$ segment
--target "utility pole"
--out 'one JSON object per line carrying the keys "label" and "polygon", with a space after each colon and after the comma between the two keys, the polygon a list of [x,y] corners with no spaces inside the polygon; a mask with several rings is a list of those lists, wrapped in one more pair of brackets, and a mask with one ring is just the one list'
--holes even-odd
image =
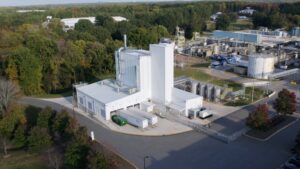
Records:
{"label": "utility pole", "polygon": [[252,83],[252,92],[251,99],[251,103],[253,103],[254,95],[254,78],[251,80],[253,80]]}

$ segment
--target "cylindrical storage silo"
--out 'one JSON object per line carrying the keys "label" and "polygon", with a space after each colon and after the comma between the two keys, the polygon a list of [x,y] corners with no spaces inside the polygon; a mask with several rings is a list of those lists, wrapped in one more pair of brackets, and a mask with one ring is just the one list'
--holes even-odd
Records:
{"label": "cylindrical storage silo", "polygon": [[186,81],[185,86],[185,91],[190,92],[192,92],[192,81]]}
{"label": "cylindrical storage silo", "polygon": [[215,86],[214,89],[214,102],[219,102],[220,101],[221,93],[221,88]]}
{"label": "cylindrical storage silo", "polygon": [[251,77],[261,79],[267,79],[270,74],[274,72],[275,57],[271,55],[259,54],[261,55],[255,55],[249,56],[248,71],[248,76]]}
{"label": "cylindrical storage silo", "polygon": [[205,93],[205,97],[207,100],[211,100],[212,97],[213,87],[214,86],[208,85],[206,87]]}
{"label": "cylindrical storage silo", "polygon": [[268,76],[273,73],[274,69],[275,61],[275,57],[271,56],[266,56],[265,58],[264,56],[264,60],[263,73],[262,78],[264,79],[268,79]]}
{"label": "cylindrical storage silo", "polygon": [[197,94],[197,90],[198,82],[196,81],[191,81],[191,91],[193,94]]}
{"label": "cylindrical storage silo", "polygon": [[248,69],[248,76],[253,78],[266,79],[267,79],[270,74],[274,71],[275,57],[271,55],[261,54],[259,55],[255,55],[249,56]]}
{"label": "cylindrical storage silo", "polygon": [[257,55],[252,55],[254,56],[249,56],[248,69],[248,76],[254,78],[260,78],[262,77],[263,69],[263,59],[264,61],[263,57],[261,57]]}
{"label": "cylindrical storage silo", "polygon": [[205,92],[206,84],[204,83],[200,83],[199,88],[199,95],[205,97]]}

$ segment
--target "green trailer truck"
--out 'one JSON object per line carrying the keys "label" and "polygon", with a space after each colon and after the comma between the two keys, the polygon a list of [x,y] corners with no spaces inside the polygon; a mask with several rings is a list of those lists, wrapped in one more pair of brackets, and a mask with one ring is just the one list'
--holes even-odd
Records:
{"label": "green trailer truck", "polygon": [[113,122],[114,122],[120,126],[123,126],[127,124],[128,123],[126,119],[121,117],[118,115],[113,115],[111,118]]}

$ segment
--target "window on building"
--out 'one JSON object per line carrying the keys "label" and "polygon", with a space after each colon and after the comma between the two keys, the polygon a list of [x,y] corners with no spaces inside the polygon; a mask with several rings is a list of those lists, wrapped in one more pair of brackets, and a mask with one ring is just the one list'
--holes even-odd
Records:
{"label": "window on building", "polygon": [[79,98],[80,104],[84,105],[83,104],[83,98],[81,97]]}
{"label": "window on building", "polygon": [[92,110],[92,103],[90,102],[88,102],[88,109]]}

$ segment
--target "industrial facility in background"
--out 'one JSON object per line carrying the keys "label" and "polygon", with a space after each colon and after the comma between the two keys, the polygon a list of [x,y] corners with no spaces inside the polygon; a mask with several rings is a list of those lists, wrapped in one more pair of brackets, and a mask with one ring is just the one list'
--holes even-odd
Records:
{"label": "industrial facility in background", "polygon": [[[81,109],[99,119],[110,120],[112,115],[116,114],[129,119],[134,118],[134,112],[141,112],[138,114],[144,114],[149,113],[153,110],[163,112],[176,112],[181,115],[188,116],[188,110],[202,107],[202,97],[174,87],[174,43],[164,40],[158,44],[151,44],[148,51],[128,48],[126,44],[126,35],[124,38],[124,46],[115,52],[116,74],[116,79],[108,79],[90,84],[81,84],[75,85],[76,92],[74,98],[77,106]],[[146,124],[142,119],[145,119],[140,117],[136,120],[140,121],[140,125],[144,128]],[[132,108],[139,109],[133,111]]]}
{"label": "industrial facility in background", "polygon": [[[76,18],[65,18],[61,19],[61,23],[63,27],[63,29],[66,33],[69,30],[73,30],[75,29],[75,25],[81,20],[88,20],[92,23],[95,24],[96,22],[96,17],[78,17]],[[128,19],[124,17],[120,16],[113,16],[111,17],[115,23],[116,22],[128,21]],[[52,20],[52,16],[47,16],[46,18],[48,23],[49,22]]]}
{"label": "industrial facility in background", "polygon": [[[233,72],[241,75],[259,79],[271,79],[275,77],[292,74],[296,72],[298,67],[299,69],[300,62],[298,57],[300,53],[300,37],[298,36],[300,32],[299,28],[293,28],[291,32],[288,32],[282,29],[270,30],[264,27],[262,27],[257,30],[229,31],[225,31],[219,30],[213,31],[211,36],[203,37],[199,37],[196,32],[194,33],[197,37],[185,42],[185,46],[178,48],[177,52],[188,56],[203,57],[212,59],[211,67],[215,67],[227,65],[231,65]],[[288,69],[295,69],[296,70],[290,70]]]}

